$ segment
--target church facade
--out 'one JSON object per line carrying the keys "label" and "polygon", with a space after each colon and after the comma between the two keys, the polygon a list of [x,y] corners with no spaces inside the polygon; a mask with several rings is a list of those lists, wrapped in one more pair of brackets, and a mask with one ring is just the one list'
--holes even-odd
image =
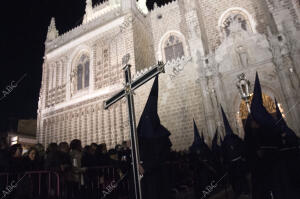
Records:
{"label": "church facade", "polygon": [[[86,0],[85,14],[82,24],[60,36],[55,26],[55,19],[51,20],[45,45],[45,53],[38,111],[37,126],[38,143],[47,144],[53,142],[70,141],[76,138],[81,140],[83,144],[98,143],[106,143],[109,148],[129,138],[129,130],[127,106],[125,99],[104,110],[102,102],[124,87],[123,65],[122,60],[125,55],[131,55],[128,63],[132,65],[133,80],[138,78],[160,61],[166,63],[165,72],[159,76],[159,93],[158,112],[162,123],[171,133],[171,139],[175,150],[187,149],[193,141],[193,118],[204,135],[206,143],[210,144],[216,130],[223,133],[223,128],[220,107],[222,105],[236,134],[243,137],[243,122],[247,115],[247,110],[236,85],[239,76],[243,73],[253,86],[256,70],[261,80],[265,105],[270,112],[274,111],[274,97],[278,101],[289,125],[299,134],[300,126],[299,119],[300,107],[299,103],[300,73],[300,4],[298,0],[176,0],[159,7],[155,4],[153,10],[149,11],[146,6],[146,0],[109,0],[94,6],[91,0]],[[135,91],[135,106],[137,124],[146,102],[153,79]]]}

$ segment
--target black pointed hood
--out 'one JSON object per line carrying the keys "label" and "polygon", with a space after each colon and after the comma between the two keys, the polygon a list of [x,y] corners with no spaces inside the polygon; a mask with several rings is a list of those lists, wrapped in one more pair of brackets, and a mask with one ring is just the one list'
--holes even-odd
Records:
{"label": "black pointed hood", "polygon": [[199,146],[203,143],[202,138],[201,138],[196,124],[194,120],[193,119],[194,133],[194,141],[192,145],[193,146]]}
{"label": "black pointed hood", "polygon": [[212,151],[215,155],[216,154],[220,153],[220,149],[221,149],[220,145],[218,143],[219,135],[218,133],[218,129],[217,128],[214,136],[214,137],[212,141]]}
{"label": "black pointed hood", "polygon": [[212,148],[214,148],[214,146],[218,146],[218,140],[219,134],[218,136],[218,131],[216,128],[216,131],[214,137],[212,141]]}
{"label": "black pointed hood", "polygon": [[203,139],[203,135],[202,133],[202,137],[201,137],[196,124],[194,120],[193,119],[194,133],[194,140],[192,146],[191,145],[190,150],[193,150],[191,151],[199,149],[202,150],[204,149],[206,144],[205,143]]}
{"label": "black pointed hood", "polygon": [[254,92],[252,101],[251,106],[251,114],[254,120],[259,124],[263,126],[265,126],[269,128],[274,128],[276,124],[276,123],[275,119],[271,116],[263,105],[263,101],[261,87],[259,77],[257,72],[256,75],[256,76],[254,88]]}
{"label": "black pointed hood", "polygon": [[221,105],[221,109],[223,120],[224,126],[225,128],[226,136],[229,135],[230,135],[234,134],[231,128],[227,118]]}
{"label": "black pointed hood", "polygon": [[157,112],[158,102],[158,77],[156,77],[153,83],[153,85],[147,101],[144,109],[139,122],[137,130],[140,137],[148,139],[155,138],[157,138],[170,135],[169,131],[164,127],[161,125],[159,116]]}
{"label": "black pointed hood", "polygon": [[196,124],[194,120],[193,119],[194,131],[194,141],[192,145],[191,145],[189,149],[191,152],[195,152],[199,151],[202,157],[203,158],[205,159],[209,157],[211,152],[209,148],[205,142],[203,136],[203,132],[202,134],[202,138],[200,135]]}

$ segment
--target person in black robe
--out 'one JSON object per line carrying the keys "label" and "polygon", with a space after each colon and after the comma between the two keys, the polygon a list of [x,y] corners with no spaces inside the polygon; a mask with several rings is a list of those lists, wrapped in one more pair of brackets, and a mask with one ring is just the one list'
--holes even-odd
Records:
{"label": "person in black robe", "polygon": [[191,165],[194,175],[193,174],[194,180],[194,190],[196,198],[200,198],[204,197],[203,192],[207,191],[206,187],[210,185],[215,178],[217,174],[217,173],[214,167],[213,169],[211,158],[212,158],[212,154],[210,150],[206,144],[202,135],[202,139],[200,136],[196,125],[194,120],[194,141],[192,145],[189,149],[190,153],[190,161]]}
{"label": "person in black robe", "polygon": [[170,179],[168,166],[166,163],[169,157],[171,145],[172,145],[169,137],[170,133],[165,127],[160,124],[160,120],[157,111],[158,89],[158,77],[156,77],[153,84],[152,88],[137,128],[140,153],[140,158],[142,162],[140,166],[140,171],[143,177],[141,181],[142,185],[142,194],[144,199],[161,199],[170,198],[170,183],[168,180]]}
{"label": "person in black robe", "polygon": [[244,140],[245,146],[245,154],[246,160],[249,170],[251,174],[251,187],[252,195],[253,199],[257,198],[265,192],[264,189],[265,189],[263,183],[258,183],[262,181],[263,181],[263,175],[262,171],[259,166],[259,154],[258,156],[259,147],[258,142],[259,144],[259,126],[254,120],[251,115],[252,114],[249,114],[245,124],[244,130],[245,132]]}
{"label": "person in black robe", "polygon": [[245,137],[247,156],[251,166],[252,190],[252,199],[269,199],[286,198],[284,192],[282,184],[280,178],[280,174],[283,168],[282,167],[278,149],[281,144],[280,128],[276,127],[276,121],[267,111],[263,105],[261,88],[258,75],[256,72],[256,76],[254,89],[254,93],[251,105],[251,114],[249,117],[245,127]]}
{"label": "person in black robe", "polygon": [[214,168],[215,168],[217,173],[217,177],[218,179],[221,178],[224,173],[225,173],[222,164],[222,149],[218,142],[219,136],[217,128],[214,137],[212,141],[212,147],[211,151],[212,151],[213,162]]}
{"label": "person in black robe", "polygon": [[298,198],[300,194],[300,154],[299,147],[298,138],[294,131],[288,127],[279,109],[276,98],[275,101],[276,107],[277,125],[281,128],[282,145],[279,150],[279,153],[280,159],[282,163],[282,168],[286,168],[286,170],[282,172],[282,181],[287,181],[290,182],[285,184],[286,188],[285,188],[287,196],[292,199],[294,198]]}
{"label": "person in black robe", "polygon": [[233,133],[227,118],[222,107],[221,106],[221,110],[225,129],[226,134],[222,143],[222,155],[224,159],[224,166],[228,173],[230,183],[231,183],[233,191],[234,191],[234,198],[239,198],[241,194],[249,195],[249,187],[246,178],[247,173],[247,169],[245,159],[245,147],[242,139]]}

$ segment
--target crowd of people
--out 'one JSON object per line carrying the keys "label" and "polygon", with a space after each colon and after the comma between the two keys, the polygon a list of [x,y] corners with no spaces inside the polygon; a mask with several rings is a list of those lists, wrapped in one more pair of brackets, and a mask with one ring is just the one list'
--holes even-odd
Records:
{"label": "crowd of people", "polygon": [[4,138],[3,140],[2,138],[0,148],[0,172],[12,172],[35,171],[45,170],[58,171],[65,171],[73,166],[81,168],[88,167],[94,167],[106,165],[118,165],[120,161],[126,160],[126,157],[130,154],[130,150],[128,146],[128,142],[124,142],[122,145],[116,145],[114,149],[107,151],[106,144],[98,144],[94,143],[87,145],[83,148],[80,140],[76,139],[72,140],[70,144],[66,142],[56,143],[50,143],[46,149],[42,144],[37,144],[29,149],[25,154],[21,145],[22,144],[15,144],[9,147],[7,145]]}
{"label": "crowd of people", "polygon": [[[20,175],[17,177],[12,174],[22,174],[26,172],[38,171],[52,171],[57,173],[64,177],[63,181],[71,184],[66,190],[61,190],[67,192],[63,198],[79,198],[88,193],[81,193],[89,190],[88,186],[96,186],[91,184],[91,181],[95,180],[94,178],[104,175],[99,168],[116,168],[116,174],[105,183],[104,180],[100,180],[103,186],[97,195],[107,198],[128,198],[130,194],[133,198],[133,193],[128,193],[128,191],[133,192],[133,187],[127,188],[122,192],[123,196],[117,195],[112,193],[104,194],[106,186],[109,186],[112,180],[116,181],[124,176],[124,182],[131,180],[130,184],[132,184],[132,179],[130,179],[131,167],[131,156],[130,141],[125,141],[120,145],[116,145],[113,149],[107,150],[106,143],[98,144],[94,143],[87,145],[83,148],[80,140],[76,139],[72,140],[69,145],[67,142],[55,143],[50,143],[46,149],[42,144],[37,144],[30,148],[27,152],[23,153],[23,149],[21,144],[15,144],[11,146],[7,146],[6,139],[0,139],[0,174],[6,174],[8,173],[14,177],[9,180],[11,181],[20,179]],[[177,152],[173,151],[168,158],[169,162],[177,162],[180,160],[184,161],[187,154],[187,152]],[[173,182],[174,186],[179,184],[188,182],[187,177],[182,171],[183,167],[181,170],[176,170],[177,174],[173,174],[173,179],[176,178],[178,183]],[[12,198],[28,198],[32,197],[32,193],[28,193],[23,189],[16,194],[6,194]],[[7,186],[6,176],[0,176],[1,190],[5,190]],[[17,187],[23,187],[26,182],[26,178],[21,180],[22,186]],[[33,188],[37,189],[37,186]]]}

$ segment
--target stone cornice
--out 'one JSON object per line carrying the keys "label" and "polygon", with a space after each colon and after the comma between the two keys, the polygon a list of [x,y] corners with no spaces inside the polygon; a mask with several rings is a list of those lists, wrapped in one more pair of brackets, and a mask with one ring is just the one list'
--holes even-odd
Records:
{"label": "stone cornice", "polygon": [[121,8],[119,5],[118,7],[114,7],[114,8],[109,10],[109,12],[102,16],[97,18],[97,20],[93,20],[85,24],[80,25],[61,35],[57,38],[54,40],[49,42],[45,42],[45,54],[47,54],[60,47],[66,44],[74,39],[86,34],[86,33],[90,32],[107,23],[113,20],[122,15],[121,12]]}
{"label": "stone cornice", "polygon": [[[107,31],[111,30],[112,28],[117,27],[122,24],[124,20],[124,16],[118,18],[114,18],[115,20],[105,24],[100,23],[88,28],[81,28],[79,32],[74,32],[74,35],[70,35],[67,37],[56,40],[54,40],[58,42],[56,43],[58,44],[52,43],[52,50],[46,52],[45,57],[50,61],[53,57],[60,56],[66,51],[70,50],[70,48],[76,47],[81,44],[94,38],[98,35],[98,36],[102,34]],[[99,20],[96,20],[88,24],[83,25],[82,27],[84,27],[87,25],[91,24],[91,25],[95,22],[99,22]],[[58,46],[53,46],[54,44]]]}

